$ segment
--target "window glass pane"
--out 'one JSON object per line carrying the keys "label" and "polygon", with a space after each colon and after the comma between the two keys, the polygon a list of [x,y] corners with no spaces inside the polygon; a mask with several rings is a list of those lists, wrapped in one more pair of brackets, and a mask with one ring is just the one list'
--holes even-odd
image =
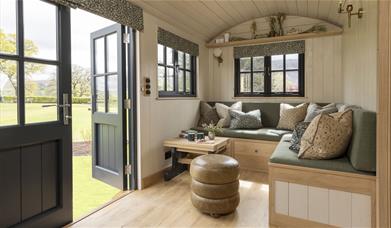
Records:
{"label": "window glass pane", "polygon": [[191,56],[190,55],[186,53],[185,55],[186,61],[186,69],[191,70]]}
{"label": "window glass pane", "polygon": [[101,77],[95,77],[95,86],[96,104],[96,111],[99,112],[105,112],[105,77],[103,76],[99,76]]}
{"label": "window glass pane", "polygon": [[249,57],[247,58],[240,58],[240,70],[241,72],[246,71],[251,71],[251,58]]}
{"label": "window glass pane", "polygon": [[113,113],[117,113],[118,111],[118,82],[117,75],[109,75],[111,76],[107,76],[108,94],[108,112]]}
{"label": "window glass pane", "polygon": [[288,54],[290,55],[286,55],[286,69],[298,69],[298,54]]}
{"label": "window glass pane", "polygon": [[56,25],[57,21],[56,16],[57,12],[57,8],[55,5],[46,3],[42,1],[36,0],[30,0],[26,1],[23,1],[24,5],[24,34],[25,38],[24,43],[24,52],[25,56],[46,59],[57,59],[57,31],[56,33],[57,27]]}
{"label": "window glass pane", "polygon": [[8,60],[0,59],[0,126],[14,125],[18,123],[17,114],[17,62],[12,60]]}
{"label": "window glass pane", "polygon": [[173,49],[168,47],[166,47],[166,57],[167,65],[168,65],[172,66],[173,64]]}
{"label": "window glass pane", "polygon": [[0,0],[0,53],[11,54],[16,54],[16,0]]}
{"label": "window glass pane", "polygon": [[174,73],[173,68],[167,68],[167,91],[174,91]]}
{"label": "window glass pane", "polygon": [[254,57],[253,60],[253,70],[256,71],[264,71],[264,57]]}
{"label": "window glass pane", "polygon": [[101,74],[105,73],[105,50],[104,43],[104,39],[103,37],[95,40],[94,39],[95,51],[95,74]]}
{"label": "window glass pane", "polygon": [[191,83],[192,79],[191,76],[191,72],[186,71],[186,92],[189,93],[191,92]]}
{"label": "window glass pane", "polygon": [[185,62],[184,57],[184,53],[180,51],[178,51],[178,63],[179,67],[183,69],[184,67],[184,60]]}
{"label": "window glass pane", "polygon": [[117,46],[117,33],[115,33],[108,36],[107,37],[107,54],[108,68],[108,72],[116,72],[118,71],[117,62],[117,53],[118,55]]}
{"label": "window glass pane", "polygon": [[272,66],[271,65],[272,70],[271,68],[272,71],[277,70],[283,70],[283,55],[273,55],[271,58],[271,64]]}
{"label": "window glass pane", "polygon": [[264,92],[264,73],[254,73],[253,76],[253,92]]}
{"label": "window glass pane", "polygon": [[25,70],[25,115],[26,123],[34,123],[41,122],[54,121],[58,119],[57,110],[58,110],[57,105],[58,100],[57,97],[57,66],[43,64],[33,63],[25,63],[24,72]]}
{"label": "window glass pane", "polygon": [[164,91],[165,89],[165,67],[159,66],[158,67],[158,90],[160,91]]}
{"label": "window glass pane", "polygon": [[164,64],[164,46],[160,44],[158,44],[158,63],[163,64]]}
{"label": "window glass pane", "polygon": [[283,72],[272,72],[272,79],[271,92],[283,92],[283,85],[284,87],[283,80]]}
{"label": "window glass pane", "polygon": [[183,70],[179,70],[178,75],[178,91],[180,92],[184,92],[184,72]]}
{"label": "window glass pane", "polygon": [[299,86],[298,71],[287,71],[286,74],[286,92],[299,92]]}
{"label": "window glass pane", "polygon": [[241,73],[240,76],[240,92],[251,92],[251,74],[249,73]]}

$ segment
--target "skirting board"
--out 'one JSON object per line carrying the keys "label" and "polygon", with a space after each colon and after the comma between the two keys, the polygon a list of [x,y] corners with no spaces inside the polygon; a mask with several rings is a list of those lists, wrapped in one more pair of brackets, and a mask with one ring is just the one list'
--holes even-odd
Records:
{"label": "skirting board", "polygon": [[163,181],[164,174],[170,167],[166,168],[165,168],[155,173],[148,176],[142,178],[141,183],[141,189],[144,189],[157,183],[161,181]]}

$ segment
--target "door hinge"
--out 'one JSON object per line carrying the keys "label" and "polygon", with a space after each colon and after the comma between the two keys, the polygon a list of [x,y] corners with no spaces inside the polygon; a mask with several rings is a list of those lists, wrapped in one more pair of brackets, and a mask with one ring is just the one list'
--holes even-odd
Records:
{"label": "door hinge", "polygon": [[123,43],[128,44],[130,43],[130,33],[124,33],[123,36]]}
{"label": "door hinge", "polygon": [[132,103],[131,99],[125,99],[124,102],[124,108],[127,109],[131,109],[132,107]]}
{"label": "door hinge", "polygon": [[126,165],[125,168],[125,174],[127,175],[131,175],[132,174],[131,165]]}

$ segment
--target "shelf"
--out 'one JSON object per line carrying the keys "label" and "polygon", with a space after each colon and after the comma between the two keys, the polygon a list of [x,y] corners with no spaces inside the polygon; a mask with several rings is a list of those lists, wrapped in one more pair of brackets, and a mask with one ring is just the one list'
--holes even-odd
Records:
{"label": "shelf", "polygon": [[289,41],[306,39],[320,37],[331,36],[340,35],[344,32],[342,30],[340,31],[331,31],[327,32],[311,33],[298,34],[290,35],[275,37],[263,38],[248,40],[234,41],[223,43],[212,43],[206,44],[207,49],[208,48],[217,48],[222,47],[235,46],[252,45],[269,43],[285,41]]}

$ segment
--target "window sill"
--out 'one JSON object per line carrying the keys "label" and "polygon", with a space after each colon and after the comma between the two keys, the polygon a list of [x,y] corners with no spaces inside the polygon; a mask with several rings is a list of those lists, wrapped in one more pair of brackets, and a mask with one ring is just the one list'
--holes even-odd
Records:
{"label": "window sill", "polygon": [[296,96],[238,96],[231,98],[235,100],[252,99],[271,99],[269,100],[277,99],[281,99],[298,100],[308,100],[308,97]]}
{"label": "window sill", "polygon": [[157,97],[154,99],[159,100],[202,100],[198,97]]}

